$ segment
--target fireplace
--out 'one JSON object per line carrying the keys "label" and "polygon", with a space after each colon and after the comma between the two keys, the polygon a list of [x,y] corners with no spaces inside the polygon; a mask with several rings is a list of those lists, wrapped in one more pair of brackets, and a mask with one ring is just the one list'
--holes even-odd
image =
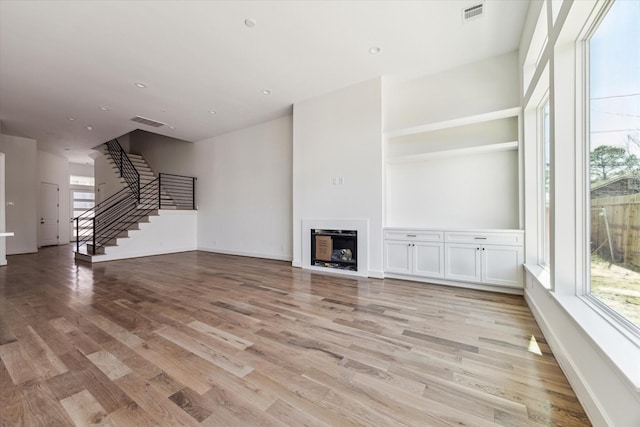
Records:
{"label": "fireplace", "polygon": [[311,266],[345,270],[352,271],[357,271],[357,230],[314,229],[311,229],[310,250],[311,257],[310,262]]}
{"label": "fireplace", "polygon": [[[351,218],[328,218],[322,219],[306,218],[302,220],[301,247],[301,253],[302,257],[300,267],[321,272],[364,277],[368,277],[368,237],[369,225],[367,219]],[[334,258],[341,257],[332,261],[329,252],[329,237],[331,241],[331,255],[334,250],[346,250],[335,253]],[[324,253],[320,253],[318,258],[317,244],[324,245]],[[352,260],[348,259],[350,254]]]}

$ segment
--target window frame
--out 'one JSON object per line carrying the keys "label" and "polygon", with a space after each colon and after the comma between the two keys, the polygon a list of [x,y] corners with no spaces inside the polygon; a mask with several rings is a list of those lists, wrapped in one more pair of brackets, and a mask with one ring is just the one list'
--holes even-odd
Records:
{"label": "window frame", "polygon": [[[551,186],[550,178],[552,169],[550,155],[548,160],[546,154],[546,144],[549,143],[549,153],[551,150],[551,132],[549,128],[551,119],[550,102],[548,88],[537,107],[536,115],[537,123],[537,165],[538,181],[537,179],[538,195],[538,263],[540,267],[547,271],[551,271],[551,237],[549,231],[549,239],[547,239],[547,227],[551,228],[550,221],[550,214],[552,209]],[[545,183],[545,162],[549,161],[549,183]],[[549,198],[549,214],[547,217],[547,194]],[[545,108],[548,121],[548,127],[545,121]],[[546,131],[549,131],[549,141],[546,140]]]}
{"label": "window frame", "polygon": [[575,71],[581,72],[582,86],[581,97],[576,97],[576,111],[582,114],[582,123],[576,124],[581,127],[582,137],[576,139],[577,149],[581,149],[581,155],[576,157],[582,160],[581,168],[579,176],[581,180],[581,200],[577,200],[576,205],[583,211],[579,213],[584,220],[581,232],[582,240],[581,256],[582,262],[582,280],[578,280],[576,284],[576,295],[596,313],[603,318],[617,330],[640,347],[640,326],[634,324],[617,311],[591,293],[591,252],[590,248],[591,224],[591,201],[590,154],[591,150],[590,127],[590,41],[615,2],[620,0],[607,0],[592,21],[585,26],[586,30],[577,41],[578,45],[576,51],[580,58],[581,67]]}

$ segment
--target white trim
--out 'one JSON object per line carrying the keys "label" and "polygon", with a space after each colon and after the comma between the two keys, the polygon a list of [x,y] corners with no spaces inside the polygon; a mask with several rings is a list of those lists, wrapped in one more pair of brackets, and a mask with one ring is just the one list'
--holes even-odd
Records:
{"label": "white trim", "polygon": [[521,108],[519,107],[513,107],[511,108],[470,116],[443,121],[418,125],[394,130],[386,131],[384,137],[391,138],[410,135],[444,129],[472,124],[488,121],[512,117],[516,117],[520,114]]}
{"label": "white trim", "polygon": [[88,257],[82,254],[76,254],[76,258],[80,258],[89,262],[94,263],[119,260],[152,256],[169,254],[193,251],[197,249],[193,247],[185,247],[181,248],[173,248],[170,250],[147,250],[137,251],[134,253],[129,253],[120,255],[100,254]]}
{"label": "white trim", "polygon": [[292,256],[288,255],[276,254],[272,254],[257,252],[230,250],[218,248],[202,246],[198,246],[197,250],[199,251],[232,255],[248,257],[266,259],[270,259],[284,261],[292,261]]}
{"label": "white trim", "polygon": [[491,285],[460,281],[456,281],[443,279],[431,278],[390,273],[385,273],[383,278],[390,279],[395,279],[439,285],[444,285],[462,288],[479,290],[518,295],[523,295],[523,287],[518,287]]}
{"label": "white trim", "polygon": [[499,143],[447,150],[435,151],[424,153],[391,157],[387,158],[387,164],[393,164],[415,162],[441,158],[477,154],[481,154],[495,152],[518,150],[518,141],[513,141],[511,142]]}
{"label": "white trim", "polygon": [[373,270],[369,270],[368,273],[368,277],[378,279],[384,279],[385,277],[384,273],[383,271]]}
{"label": "white trim", "polygon": [[567,351],[562,342],[554,333],[554,328],[550,327],[549,323],[542,311],[530,296],[528,290],[525,290],[524,297],[550,348],[559,365],[569,381],[584,409],[593,425],[598,426],[612,426],[614,425],[607,416],[602,406],[589,386],[589,383],[578,369],[571,356],[571,352]]}

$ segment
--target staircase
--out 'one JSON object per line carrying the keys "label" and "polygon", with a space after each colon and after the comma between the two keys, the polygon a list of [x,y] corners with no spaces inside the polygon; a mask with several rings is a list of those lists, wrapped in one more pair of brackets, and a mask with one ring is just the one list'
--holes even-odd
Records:
{"label": "staircase", "polygon": [[[76,228],[76,259],[91,262],[97,262],[112,259],[119,259],[148,254],[168,253],[177,248],[190,248],[191,242],[185,245],[181,244],[191,239],[187,236],[181,243],[181,234],[176,234],[168,245],[166,239],[158,239],[158,235],[170,237],[175,230],[196,228],[191,225],[195,217],[195,213],[179,216],[166,214],[172,211],[195,211],[195,177],[159,173],[157,178],[142,156],[124,152],[117,139],[105,143],[103,153],[119,176],[124,188],[74,219]],[[137,236],[143,247],[136,248],[132,241]],[[148,247],[150,245],[164,247],[164,251]],[[145,228],[152,230],[144,237],[143,232]],[[126,245],[126,249],[118,248]]]}
{"label": "staircase", "polygon": [[[146,186],[157,178],[143,156],[136,154],[126,153],[132,164],[139,174],[140,184],[141,188]],[[162,209],[176,209],[177,205],[174,199],[163,189],[161,193],[161,203]],[[107,158],[115,173],[121,175],[119,167],[116,161],[109,151],[105,143],[103,146],[103,153]],[[126,180],[120,175],[120,179],[124,187],[127,184]]]}

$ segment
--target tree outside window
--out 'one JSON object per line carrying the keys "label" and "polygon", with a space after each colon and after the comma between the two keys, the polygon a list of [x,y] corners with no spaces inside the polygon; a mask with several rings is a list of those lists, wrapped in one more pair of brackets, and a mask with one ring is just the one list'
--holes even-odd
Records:
{"label": "tree outside window", "polygon": [[640,328],[640,24],[640,0],[627,0],[614,2],[590,39],[589,125],[590,151],[589,167],[590,189],[590,294],[631,327]]}

